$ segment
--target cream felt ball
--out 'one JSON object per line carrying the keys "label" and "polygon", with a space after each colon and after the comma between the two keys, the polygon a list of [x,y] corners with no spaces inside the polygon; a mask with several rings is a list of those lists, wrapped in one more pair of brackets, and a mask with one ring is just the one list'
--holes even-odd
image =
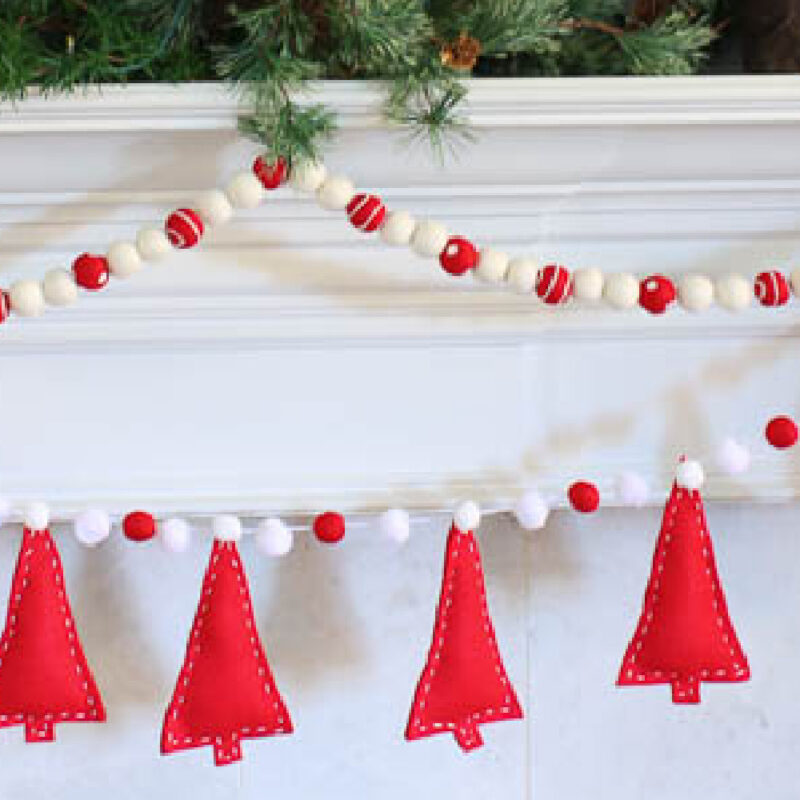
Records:
{"label": "cream felt ball", "polygon": [[212,524],[213,534],[214,538],[224,542],[235,542],[241,539],[242,533],[242,526],[240,521],[237,516],[226,514],[215,516]]}
{"label": "cream felt ball", "polygon": [[42,285],[44,298],[49,305],[57,307],[63,307],[71,305],[76,302],[78,295],[78,289],[72,273],[64,269],[56,268],[48,271],[45,275]]}
{"label": "cream felt ball", "polygon": [[174,517],[166,520],[159,527],[160,540],[162,545],[167,551],[177,553],[183,553],[188,549],[191,537],[191,530],[187,521],[181,518]]}
{"label": "cream felt ball", "polygon": [[294,535],[291,529],[279,518],[268,518],[259,523],[255,536],[258,549],[265,555],[269,557],[281,557],[287,555],[292,549],[294,541]]}
{"label": "cream felt ball", "polygon": [[539,270],[537,262],[530,258],[522,258],[512,259],[509,263],[506,279],[509,286],[516,292],[520,294],[530,294],[534,291]]}
{"label": "cream felt ball", "polygon": [[45,307],[45,300],[42,286],[38,281],[26,279],[17,281],[11,285],[9,292],[9,301],[11,310],[20,316],[27,317],[37,317],[44,313]]}
{"label": "cream felt ball", "polygon": [[403,544],[409,539],[410,533],[410,516],[408,512],[403,509],[393,508],[386,511],[380,515],[378,522],[380,531],[382,535],[397,544]]}
{"label": "cream felt ball", "polygon": [[213,189],[204,192],[197,196],[194,203],[194,207],[204,223],[211,227],[220,225],[228,222],[232,218],[234,211],[232,204],[225,193],[218,189]]}
{"label": "cream felt ball", "polygon": [[549,507],[543,496],[537,491],[531,490],[524,493],[517,502],[514,509],[514,515],[519,525],[524,529],[530,531],[540,529],[544,527],[549,515]]}
{"label": "cream felt ball", "polygon": [[153,262],[164,259],[171,252],[172,248],[169,239],[164,231],[160,229],[151,227],[147,227],[140,230],[137,235],[136,240],[136,247],[140,256],[144,261]]}
{"label": "cream felt ball", "polygon": [[573,275],[573,295],[575,299],[584,302],[598,302],[602,299],[605,279],[602,271],[597,268],[583,268],[575,271]]}
{"label": "cream felt ball", "polygon": [[327,210],[335,211],[344,210],[353,198],[355,194],[355,186],[348,178],[344,176],[335,175],[327,177],[317,190],[316,195],[317,201],[321,207]]}
{"label": "cream felt ball", "polygon": [[675,475],[676,482],[679,487],[694,491],[699,490],[704,484],[705,476],[703,468],[699,461],[687,459],[678,464]]}
{"label": "cream felt ball", "polygon": [[405,210],[388,212],[379,233],[382,240],[388,245],[395,246],[408,245],[416,228],[416,221],[412,215]]}
{"label": "cream felt ball", "polygon": [[616,489],[617,497],[623,505],[639,508],[643,507],[647,502],[649,498],[649,487],[646,480],[638,473],[631,471],[625,471],[618,476],[616,483]]}
{"label": "cream felt ball", "polygon": [[456,527],[463,532],[475,531],[479,526],[481,518],[481,513],[478,504],[473,501],[467,501],[460,503],[456,508],[454,514],[454,522]]}
{"label": "cream felt ball", "polygon": [[726,437],[719,446],[717,452],[717,462],[721,470],[728,475],[737,475],[745,473],[750,468],[751,457],[749,449],[731,437]]}
{"label": "cream felt ball", "polygon": [[509,258],[507,254],[501,251],[496,250],[489,248],[479,251],[478,262],[474,270],[475,276],[482,281],[489,284],[498,284],[504,282],[509,266]]}
{"label": "cream felt ball", "polygon": [[44,502],[31,502],[24,507],[23,512],[23,522],[26,527],[33,531],[45,530],[48,526],[50,517],[49,507]]}
{"label": "cream felt ball", "polygon": [[699,312],[707,310],[712,304],[714,299],[714,287],[712,281],[705,276],[693,274],[682,277],[678,284],[678,299],[683,308],[691,312]]}
{"label": "cream felt ball", "polygon": [[438,257],[447,245],[449,236],[447,230],[444,225],[433,220],[423,220],[418,223],[411,239],[411,247],[414,252],[421,257]]}
{"label": "cream felt ball", "polygon": [[732,273],[718,278],[715,285],[715,297],[718,304],[728,311],[735,312],[744,310],[750,306],[754,297],[752,285],[744,276]]}
{"label": "cream felt ball", "polygon": [[12,512],[12,505],[10,501],[6,498],[0,496],[0,526],[6,522],[7,522]]}
{"label": "cream felt ball", "polygon": [[241,171],[235,175],[226,186],[225,193],[230,203],[234,208],[245,209],[252,209],[257,207],[266,196],[266,190],[257,176],[250,171]]}
{"label": "cream felt ball", "polygon": [[306,160],[297,163],[292,166],[289,178],[289,183],[291,187],[298,191],[306,193],[311,193],[316,192],[327,176],[327,170],[323,163],[311,160]]}
{"label": "cream felt ball", "polygon": [[111,274],[116,277],[123,278],[129,277],[139,271],[142,266],[142,261],[139,252],[133,243],[124,241],[120,241],[112,244],[107,251],[106,257]]}
{"label": "cream felt ball", "polygon": [[111,523],[108,513],[100,509],[87,509],[79,514],[74,521],[74,533],[77,540],[82,544],[89,547],[93,547],[105,540],[110,535]]}
{"label": "cream felt ball", "polygon": [[617,310],[626,310],[634,308],[638,305],[640,290],[640,284],[636,277],[629,273],[615,273],[606,277],[603,289],[603,298],[608,305]]}

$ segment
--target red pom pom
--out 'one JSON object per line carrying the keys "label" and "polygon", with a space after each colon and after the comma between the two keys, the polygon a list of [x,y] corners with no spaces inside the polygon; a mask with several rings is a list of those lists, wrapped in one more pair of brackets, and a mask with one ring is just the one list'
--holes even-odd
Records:
{"label": "red pom pom", "polygon": [[320,541],[327,543],[336,543],[342,540],[345,534],[345,521],[343,516],[336,512],[326,512],[316,517],[313,524],[313,529],[316,536]]}
{"label": "red pom pom", "polygon": [[459,276],[476,267],[478,260],[478,252],[470,241],[462,237],[451,237],[440,254],[439,258],[442,268],[451,275]]}
{"label": "red pom pom", "polygon": [[364,232],[372,232],[378,229],[383,222],[386,213],[386,209],[381,199],[375,195],[360,193],[354,196],[347,206],[346,210],[351,223],[355,227]]}
{"label": "red pom pom", "polygon": [[661,275],[653,275],[642,280],[640,286],[639,305],[651,314],[662,314],[670,304],[674,302],[676,297],[676,288],[670,279]]}
{"label": "red pom pom", "polygon": [[595,485],[591,483],[583,481],[579,481],[570,486],[568,493],[570,503],[575,510],[584,513],[590,513],[596,511],[599,506],[600,498],[599,492]]}
{"label": "red pom pom", "polygon": [[150,513],[143,511],[135,511],[126,515],[123,521],[122,527],[125,537],[133,541],[142,542],[152,539],[155,535],[156,531],[156,523],[154,518]]}
{"label": "red pom pom", "polygon": [[109,269],[107,260],[104,256],[83,253],[75,259],[72,269],[75,277],[76,283],[85,289],[91,291],[95,291],[101,289],[108,283],[109,277]]}
{"label": "red pom pom", "polygon": [[255,160],[253,164],[253,171],[263,185],[265,189],[272,190],[277,188],[286,180],[287,172],[287,162],[283,157],[279,157],[273,161],[268,161],[259,156]]}
{"label": "red pom pom", "polygon": [[786,416],[779,416],[771,419],[766,428],[766,437],[769,443],[774,447],[780,449],[784,449],[795,445],[798,440],[798,427],[792,419]]}
{"label": "red pom pom", "polygon": [[171,213],[167,219],[165,228],[167,236],[174,247],[181,249],[191,248],[199,242],[204,232],[204,225],[198,214],[193,209],[181,208]]}
{"label": "red pom pom", "polygon": [[572,294],[572,282],[569,270],[565,267],[557,265],[548,265],[538,271],[536,278],[535,289],[537,296],[542,299],[545,303],[553,305],[560,304],[568,301]]}
{"label": "red pom pom", "polygon": [[0,324],[6,321],[10,313],[10,299],[8,293],[4,292],[0,289]]}
{"label": "red pom pom", "polygon": [[790,296],[790,292],[788,282],[783,274],[776,270],[762,272],[756,276],[755,283],[755,295],[761,304],[768,307],[781,306],[787,303]]}

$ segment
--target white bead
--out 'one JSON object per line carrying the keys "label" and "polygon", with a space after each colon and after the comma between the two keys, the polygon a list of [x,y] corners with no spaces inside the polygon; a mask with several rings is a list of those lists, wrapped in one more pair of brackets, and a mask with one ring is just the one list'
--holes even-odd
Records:
{"label": "white bead", "polygon": [[266,196],[266,192],[260,180],[250,171],[242,171],[235,175],[226,186],[225,193],[230,203],[234,208],[247,209],[252,209],[258,206]]}
{"label": "white bead", "polygon": [[601,270],[594,268],[583,268],[576,270],[573,274],[573,295],[576,300],[587,302],[598,302],[602,299],[604,284],[604,276]]}
{"label": "white bead", "polygon": [[136,246],[141,258],[146,261],[157,261],[162,259],[172,251],[172,246],[164,231],[158,228],[151,227],[140,230],[136,238]]}
{"label": "white bead", "polygon": [[385,244],[395,246],[408,245],[416,227],[416,221],[413,216],[404,210],[389,212],[386,216],[383,224],[380,229],[380,235]]}
{"label": "white bead", "polygon": [[293,547],[294,535],[290,528],[280,518],[269,518],[262,521],[259,525],[256,532],[256,545],[263,554],[270,557],[282,557],[289,553]]}
{"label": "white bead", "polygon": [[422,257],[438,257],[447,244],[448,238],[448,232],[444,225],[438,222],[431,220],[422,220],[416,227],[411,240],[411,249],[418,255]]}
{"label": "white bead", "polygon": [[744,310],[749,307],[753,299],[753,287],[750,281],[740,275],[732,273],[721,277],[716,281],[715,292],[715,299],[722,308],[732,312]]}
{"label": "white bead", "polygon": [[702,487],[705,478],[702,466],[698,461],[690,460],[686,460],[678,464],[676,471],[676,482],[679,487],[694,491],[698,490]]}
{"label": "white bead", "polygon": [[381,534],[397,544],[403,544],[409,539],[410,533],[410,517],[407,511],[398,508],[394,508],[386,511],[380,515],[378,522]]}
{"label": "white bead", "polygon": [[107,251],[107,259],[110,271],[115,277],[124,278],[128,277],[139,271],[142,267],[142,261],[136,246],[130,242],[120,241],[112,244]]}
{"label": "white bead", "polygon": [[42,286],[44,298],[49,305],[54,306],[67,306],[76,302],[78,295],[78,289],[72,273],[68,270],[56,268],[48,271],[44,277]]}
{"label": "white bead", "polygon": [[15,282],[9,289],[9,300],[11,309],[17,314],[24,317],[38,317],[45,311],[45,300],[41,284],[37,281],[25,279]]}
{"label": "white bead", "polygon": [[480,251],[477,266],[474,271],[476,277],[484,282],[491,284],[498,284],[504,281],[509,267],[509,258],[507,254],[503,252],[488,248]]}
{"label": "white bead", "polygon": [[530,294],[534,291],[539,267],[536,261],[530,258],[515,258],[510,261],[506,278],[509,285],[515,291],[520,294]]}
{"label": "white bead", "polygon": [[23,509],[23,523],[29,530],[36,531],[44,530],[48,527],[50,515],[49,508],[45,503],[39,502],[31,502]]}
{"label": "white bead", "polygon": [[647,502],[649,498],[649,488],[645,479],[637,473],[630,471],[625,471],[618,476],[616,483],[616,490],[618,498],[623,505],[639,508],[644,506]]}
{"label": "white bead", "polygon": [[234,542],[240,540],[242,533],[242,528],[240,520],[235,515],[221,515],[215,516],[213,520],[213,532],[214,538],[224,542]]}
{"label": "white bead", "polygon": [[318,189],[316,193],[317,201],[321,207],[327,210],[334,211],[344,210],[352,199],[355,193],[355,188],[352,182],[346,177],[336,175],[327,177]]}
{"label": "white bead", "polygon": [[701,275],[685,275],[678,283],[678,298],[681,305],[687,310],[693,312],[706,311],[711,305],[714,298],[714,287],[710,279]]}
{"label": "white bead", "polygon": [[218,189],[212,189],[202,193],[196,198],[193,206],[205,224],[209,226],[217,226],[226,223],[232,218],[234,211],[231,203],[225,193]]}
{"label": "white bead", "polygon": [[547,503],[539,492],[531,490],[522,495],[514,509],[514,514],[519,525],[526,530],[537,530],[544,527],[549,515],[549,508]]}
{"label": "white bead", "polygon": [[479,506],[474,501],[464,501],[457,506],[454,513],[454,522],[456,527],[463,532],[473,531],[477,529],[480,523],[481,515]]}
{"label": "white bead", "polygon": [[6,498],[0,496],[0,525],[1,525],[8,521],[12,511],[12,505],[10,501]]}
{"label": "white bead", "polygon": [[74,533],[78,541],[85,546],[93,547],[108,538],[111,528],[111,523],[108,513],[99,509],[88,509],[77,516],[74,522]]}
{"label": "white bead", "polygon": [[750,467],[751,457],[749,450],[744,446],[731,437],[726,437],[719,447],[716,455],[718,464],[724,473],[730,475],[738,475],[747,471]]}
{"label": "white bead", "polygon": [[640,289],[639,282],[634,275],[627,273],[613,273],[606,278],[603,290],[603,297],[608,305],[617,310],[627,310],[635,307],[638,303]]}
{"label": "white bead", "polygon": [[185,552],[188,548],[191,536],[191,532],[189,524],[183,518],[170,518],[161,523],[158,528],[161,542],[163,546],[167,551],[177,553]]}
{"label": "white bead", "polygon": [[313,193],[318,189],[325,179],[327,174],[327,170],[324,164],[311,160],[307,160],[296,164],[292,166],[288,182],[295,190],[306,193]]}

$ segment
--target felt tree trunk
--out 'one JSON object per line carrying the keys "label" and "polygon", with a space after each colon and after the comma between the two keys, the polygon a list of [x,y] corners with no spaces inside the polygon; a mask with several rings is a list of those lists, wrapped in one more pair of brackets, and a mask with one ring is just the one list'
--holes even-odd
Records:
{"label": "felt tree trunk", "polygon": [[487,723],[522,718],[522,711],[502,663],[487,605],[482,567],[476,540],[472,531],[463,532],[453,525],[448,536],[443,577],[432,642],[426,664],[417,687],[405,735],[410,740],[451,731],[460,747],[467,753],[483,744],[478,725]]}
{"label": "felt tree trunk", "polygon": [[26,742],[53,741],[55,724],[66,722],[100,722],[106,719],[101,698],[83,652],[65,588],[60,555],[48,530],[33,531],[25,528],[11,589],[5,629],[0,640],[0,727],[24,725]]}
{"label": "felt tree trunk", "polygon": [[643,609],[635,634],[625,653],[617,684],[622,685],[671,684],[673,703],[684,704],[700,702],[700,681],[715,682],[745,681],[750,677],[749,666],[730,620],[724,595],[719,579],[700,494],[675,485],[666,506],[655,550],[652,569],[645,595]]}
{"label": "felt tree trunk", "polygon": [[215,762],[218,766],[241,760],[240,740],[293,732],[292,723],[274,680],[256,628],[247,579],[235,543],[215,540],[203,584],[200,600],[187,646],[185,660],[166,714],[162,733],[161,752],[166,754],[185,749],[209,745],[213,747]]}

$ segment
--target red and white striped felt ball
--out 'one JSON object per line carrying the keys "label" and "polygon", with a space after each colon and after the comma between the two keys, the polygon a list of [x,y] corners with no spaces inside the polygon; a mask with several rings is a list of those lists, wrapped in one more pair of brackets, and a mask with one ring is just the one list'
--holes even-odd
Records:
{"label": "red and white striped felt ball", "polygon": [[173,212],[168,216],[165,227],[167,236],[174,247],[181,249],[191,248],[199,242],[204,232],[204,225],[198,214],[191,209],[181,208]]}
{"label": "red and white striped felt ball", "polygon": [[351,199],[346,208],[347,214],[352,225],[363,232],[372,232],[378,229],[383,222],[386,212],[385,206],[380,198],[372,194],[358,193]]}
{"label": "red and white striped felt ball", "polygon": [[770,270],[758,274],[755,279],[754,289],[756,297],[762,305],[771,307],[776,306],[782,306],[788,302],[790,295],[789,285],[787,280],[783,274],[776,270]]}
{"label": "red and white striped felt ball", "polygon": [[538,297],[548,304],[555,305],[568,301],[572,294],[572,280],[569,270],[565,267],[557,265],[547,265],[539,270],[536,277],[535,290]]}

